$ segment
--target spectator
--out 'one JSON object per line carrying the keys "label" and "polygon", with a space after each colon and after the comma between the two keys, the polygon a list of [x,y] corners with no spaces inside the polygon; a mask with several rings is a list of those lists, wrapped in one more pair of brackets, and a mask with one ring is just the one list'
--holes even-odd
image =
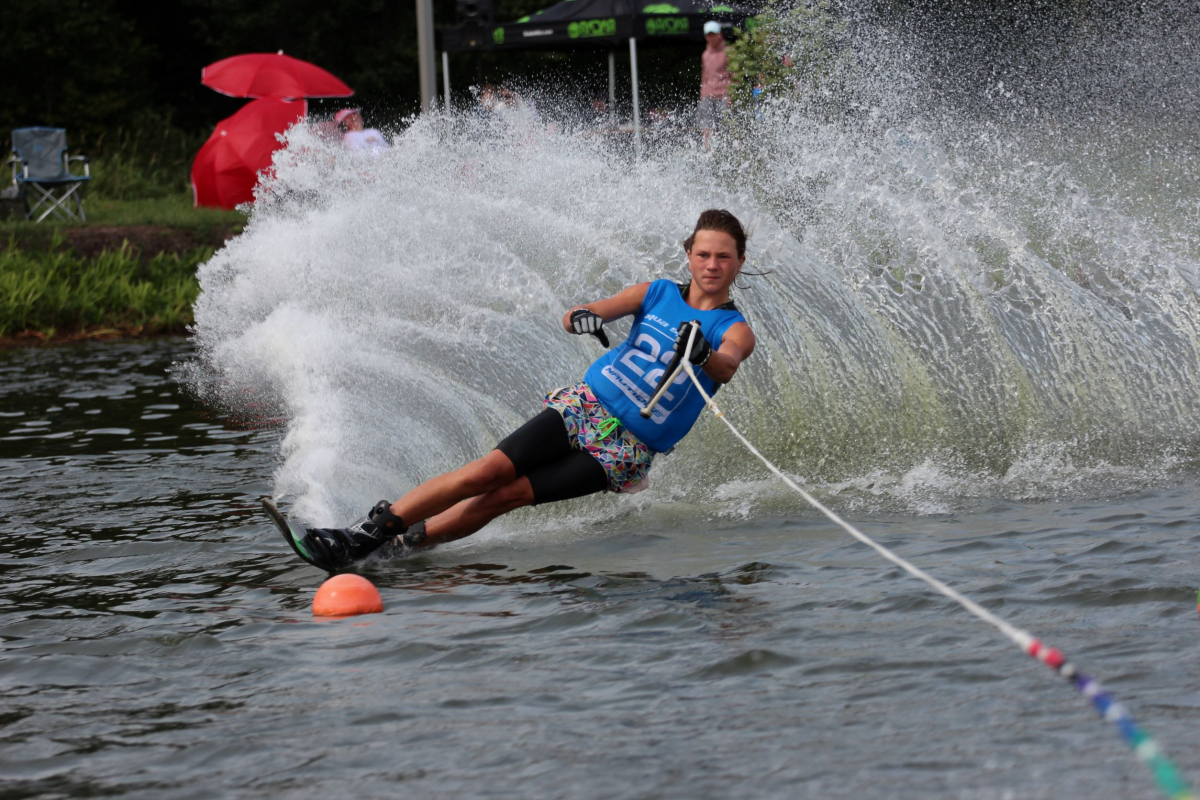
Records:
{"label": "spectator", "polygon": [[610,111],[608,102],[604,99],[594,99],[591,104],[591,110],[595,125],[608,125],[610,121]]}
{"label": "spectator", "polygon": [[490,116],[496,109],[498,103],[497,92],[495,87],[491,83],[483,85],[479,92],[477,110],[483,116]]}
{"label": "spectator", "polygon": [[334,121],[342,132],[342,142],[347,149],[358,151],[381,151],[388,148],[388,144],[379,130],[372,128],[366,130],[360,109],[342,109],[335,114]]}
{"label": "spectator", "polygon": [[319,139],[324,142],[340,141],[343,133],[340,125],[333,120],[325,119],[320,119],[316,120],[310,120],[310,128]]}
{"label": "spectator", "polygon": [[728,69],[725,42],[720,23],[716,21],[707,21],[703,27],[707,45],[702,55],[701,99],[698,108],[698,125],[703,131],[705,147],[711,148],[711,131],[720,125],[723,116],[729,105],[728,91],[731,79]]}

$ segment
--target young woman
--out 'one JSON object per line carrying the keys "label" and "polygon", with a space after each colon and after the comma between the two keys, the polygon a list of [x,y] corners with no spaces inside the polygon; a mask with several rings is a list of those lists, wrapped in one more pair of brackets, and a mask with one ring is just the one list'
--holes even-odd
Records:
{"label": "young woman", "polygon": [[693,327],[699,325],[690,358],[710,395],[730,380],[755,347],[755,336],[730,299],[730,288],[745,262],[746,234],[739,220],[726,210],[703,211],[691,236],[683,243],[692,279],[685,285],[662,280],[633,285],[608,298],[567,310],[561,323],[568,334],[593,334],[606,343],[602,325],[628,315],[636,315],[627,340],[595,361],[580,383],[554,391],[546,397],[544,410],[498,444],[489,454],[461,468],[426,481],[395,502],[381,501],[362,519],[345,529],[312,529],[292,541],[301,557],[331,571],[363,558],[387,542],[406,549],[431,546],[471,535],[496,517],[520,507],[568,499],[602,491],[631,493],[646,487],[646,477],[656,453],[668,451],[693,427],[705,403],[684,371],[670,387],[648,420],[640,415],[677,348],[685,347]]}

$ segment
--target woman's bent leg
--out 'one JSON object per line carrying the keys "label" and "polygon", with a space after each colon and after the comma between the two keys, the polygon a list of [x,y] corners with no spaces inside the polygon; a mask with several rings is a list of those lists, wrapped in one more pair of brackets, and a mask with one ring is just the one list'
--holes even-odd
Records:
{"label": "woman's bent leg", "polygon": [[546,410],[531,419],[506,438],[489,454],[459,469],[424,482],[391,505],[391,512],[409,524],[428,519],[450,508],[458,502],[494,491],[544,465],[557,461],[572,452],[565,426],[557,412]]}
{"label": "woman's bent leg", "polygon": [[478,531],[497,517],[523,506],[564,500],[604,491],[607,487],[607,476],[603,469],[593,457],[581,451],[571,451],[569,455],[550,464],[544,465],[498,489],[483,495],[465,500],[426,522],[426,544],[431,546],[465,537]]}
{"label": "woman's bent leg", "polygon": [[516,479],[516,469],[511,460],[501,450],[493,450],[485,456],[451,472],[436,477],[424,482],[393,503],[390,509],[392,513],[409,523],[426,520],[445,511],[461,501],[483,495],[505,486]]}
{"label": "woman's bent leg", "polygon": [[533,504],[534,496],[528,477],[521,477],[502,487],[486,494],[461,501],[449,509],[426,521],[426,544],[430,546],[456,540],[473,534],[497,517],[516,509]]}

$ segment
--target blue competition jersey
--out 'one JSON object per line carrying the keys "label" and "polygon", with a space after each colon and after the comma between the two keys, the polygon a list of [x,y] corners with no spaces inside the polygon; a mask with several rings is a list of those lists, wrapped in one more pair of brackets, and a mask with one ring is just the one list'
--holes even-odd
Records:
{"label": "blue competition jersey", "polygon": [[[660,452],[670,449],[691,429],[704,407],[704,400],[683,370],[655,408],[650,419],[641,418],[640,411],[647,403],[673,355],[679,325],[692,319],[700,321],[703,334],[714,350],[719,347],[724,334],[731,325],[746,320],[736,309],[697,310],[688,305],[681,295],[680,287],[669,280],[657,280],[651,283],[626,340],[593,363],[583,378],[601,402],[627,428],[654,450]],[[710,395],[715,394],[719,385],[700,369],[695,369],[698,379]]]}

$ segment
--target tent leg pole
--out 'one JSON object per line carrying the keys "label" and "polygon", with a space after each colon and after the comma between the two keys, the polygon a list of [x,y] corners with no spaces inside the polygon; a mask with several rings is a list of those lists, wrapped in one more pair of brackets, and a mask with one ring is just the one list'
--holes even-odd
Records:
{"label": "tent leg pole", "polygon": [[443,50],[442,57],[443,89],[444,101],[444,110],[448,115],[451,109],[450,88],[449,65],[448,52]]}
{"label": "tent leg pole", "polygon": [[431,0],[416,0],[418,47],[419,86],[423,114],[433,110],[436,104],[436,77],[433,9]]}
{"label": "tent leg pole", "polygon": [[609,82],[608,87],[609,121],[610,127],[616,128],[615,107],[616,81],[615,62],[615,51],[611,50],[608,53],[608,78]]}
{"label": "tent leg pole", "polygon": [[629,40],[631,71],[634,140],[636,156],[640,159],[642,150],[639,101],[638,74],[636,40],[633,36]]}

